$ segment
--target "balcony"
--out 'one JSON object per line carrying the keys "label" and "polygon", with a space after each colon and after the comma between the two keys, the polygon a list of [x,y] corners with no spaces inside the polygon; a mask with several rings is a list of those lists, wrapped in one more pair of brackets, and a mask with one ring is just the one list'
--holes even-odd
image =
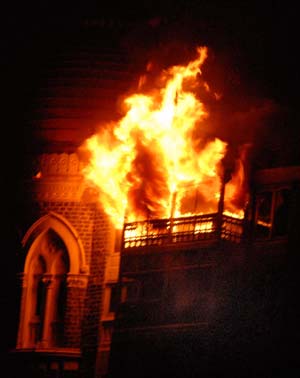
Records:
{"label": "balcony", "polygon": [[212,214],[198,215],[193,216],[167,219],[155,219],[133,222],[124,224],[122,250],[153,246],[164,246],[173,245],[177,243],[187,243],[208,240],[225,240],[237,243],[241,242],[243,230],[243,220],[229,216],[223,214],[221,218],[217,212]]}

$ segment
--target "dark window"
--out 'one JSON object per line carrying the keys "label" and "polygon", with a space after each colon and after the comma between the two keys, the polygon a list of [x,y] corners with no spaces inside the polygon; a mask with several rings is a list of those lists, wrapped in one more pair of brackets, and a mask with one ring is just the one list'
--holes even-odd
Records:
{"label": "dark window", "polygon": [[257,196],[256,217],[255,232],[256,238],[266,238],[277,237],[286,235],[288,230],[289,216],[289,203],[290,191],[287,189],[282,189],[272,192],[266,192],[262,193]]}
{"label": "dark window", "polygon": [[64,320],[64,316],[66,303],[66,285],[65,281],[62,281],[59,286],[58,298],[57,305],[57,316],[59,321],[63,321]]}
{"label": "dark window", "polygon": [[273,235],[276,236],[282,236],[286,235],[288,230],[289,212],[289,199],[290,193],[288,190],[284,189],[276,193],[275,205],[274,212],[274,216]]}
{"label": "dark window", "polygon": [[118,286],[112,286],[111,289],[110,301],[109,306],[109,312],[116,312],[118,304],[119,304],[119,290]]}
{"label": "dark window", "polygon": [[270,236],[271,226],[271,222],[272,200],[272,192],[266,192],[262,193],[257,196],[256,219],[256,224],[255,231],[256,237],[261,238],[267,238]]}
{"label": "dark window", "polygon": [[36,302],[35,315],[39,317],[41,320],[44,316],[45,307],[46,293],[46,289],[45,284],[42,280],[42,278],[39,278],[37,285],[37,298]]}
{"label": "dark window", "polygon": [[35,311],[36,320],[35,329],[36,327],[35,336],[35,342],[41,341],[42,337],[43,328],[45,311],[46,297],[46,284],[43,282],[42,277],[38,277],[37,288],[36,304]]}
{"label": "dark window", "polygon": [[135,302],[138,300],[140,291],[140,284],[138,281],[134,280],[130,281],[128,281],[123,283],[122,290],[122,302]]}

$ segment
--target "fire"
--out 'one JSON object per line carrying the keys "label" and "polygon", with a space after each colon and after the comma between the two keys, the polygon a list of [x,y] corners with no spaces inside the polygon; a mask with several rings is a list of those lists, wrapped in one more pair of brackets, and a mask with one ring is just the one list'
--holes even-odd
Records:
{"label": "fire", "polygon": [[[108,124],[99,132],[85,141],[83,148],[89,152],[90,158],[83,170],[84,177],[99,189],[99,200],[117,228],[121,228],[125,220],[129,222],[145,219],[179,217],[184,215],[210,213],[217,211],[221,182],[219,171],[221,162],[227,152],[227,143],[217,138],[208,140],[199,136],[209,118],[209,114],[197,94],[201,90],[210,91],[210,87],[202,78],[201,68],[206,60],[208,52],[207,47],[198,47],[196,59],[185,65],[176,65],[162,72],[157,85],[150,91],[143,90],[146,79],[141,78],[139,91],[127,97],[123,102],[127,112],[119,121]],[[240,180],[234,179],[231,184],[236,189],[240,184]],[[232,205],[229,210],[238,214],[237,209]],[[216,99],[221,96],[213,94]],[[231,204],[229,195],[227,202]]]}
{"label": "fire", "polygon": [[247,152],[249,145],[240,146],[240,153],[239,158],[236,159],[234,173],[230,181],[226,185],[225,189],[224,208],[224,214],[233,217],[242,219],[244,216],[244,209],[248,201],[248,193],[247,182],[246,178],[245,167]]}

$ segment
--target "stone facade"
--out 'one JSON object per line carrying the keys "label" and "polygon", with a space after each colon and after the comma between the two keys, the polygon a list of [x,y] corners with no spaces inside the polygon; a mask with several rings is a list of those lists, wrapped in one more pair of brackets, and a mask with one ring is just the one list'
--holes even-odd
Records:
{"label": "stone facade", "polygon": [[[44,154],[37,159],[36,172],[33,178],[27,181],[24,208],[26,216],[20,226],[23,230],[22,255],[23,264],[20,265],[21,288],[19,330],[16,354],[21,362],[22,369],[31,365],[28,361],[35,361],[37,354],[41,356],[34,372],[31,367],[28,372],[33,376],[40,374],[63,374],[74,377],[95,377],[96,355],[103,359],[103,365],[108,357],[110,343],[107,335],[111,333],[111,322],[106,326],[102,321],[104,306],[104,295],[108,281],[110,286],[117,281],[118,273],[119,254],[115,247],[115,230],[97,200],[92,189],[84,181],[80,171],[80,161],[75,153]],[[55,320],[59,311],[63,311],[63,330],[61,342],[57,344],[45,341],[38,331],[43,326],[48,313],[55,313],[52,318]],[[48,292],[51,286],[47,285],[45,299],[35,283],[35,278],[41,275],[43,282],[51,282],[61,272],[65,285],[64,303],[59,302],[58,294],[51,296]],[[63,248],[66,254],[66,266],[64,271],[59,267],[55,274],[51,257],[53,248]],[[33,317],[37,318],[35,337],[31,336],[30,329]],[[48,326],[47,333],[54,339],[54,332],[51,328],[52,321]],[[104,358],[99,350],[99,345],[105,344]],[[101,366],[99,377],[106,373]],[[38,309],[44,299],[43,310]],[[110,299],[106,297],[106,303]]]}

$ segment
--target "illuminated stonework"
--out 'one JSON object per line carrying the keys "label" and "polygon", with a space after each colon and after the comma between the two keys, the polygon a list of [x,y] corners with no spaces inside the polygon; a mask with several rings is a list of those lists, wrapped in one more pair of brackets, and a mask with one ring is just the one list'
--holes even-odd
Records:
{"label": "illuminated stonework", "polygon": [[65,153],[58,154],[55,153],[51,154],[43,154],[39,156],[38,161],[38,165],[40,169],[41,173],[43,177],[57,175],[69,176],[76,175],[80,175],[82,167],[82,163],[79,159],[78,154],[74,153],[69,154]]}
{"label": "illuminated stonework", "polygon": [[69,154],[63,153],[61,154],[43,154],[38,157],[36,169],[36,174],[33,179],[34,179],[32,186],[32,195],[39,201],[80,201],[83,194],[87,188],[87,186],[81,174],[82,163],[76,153]]}

